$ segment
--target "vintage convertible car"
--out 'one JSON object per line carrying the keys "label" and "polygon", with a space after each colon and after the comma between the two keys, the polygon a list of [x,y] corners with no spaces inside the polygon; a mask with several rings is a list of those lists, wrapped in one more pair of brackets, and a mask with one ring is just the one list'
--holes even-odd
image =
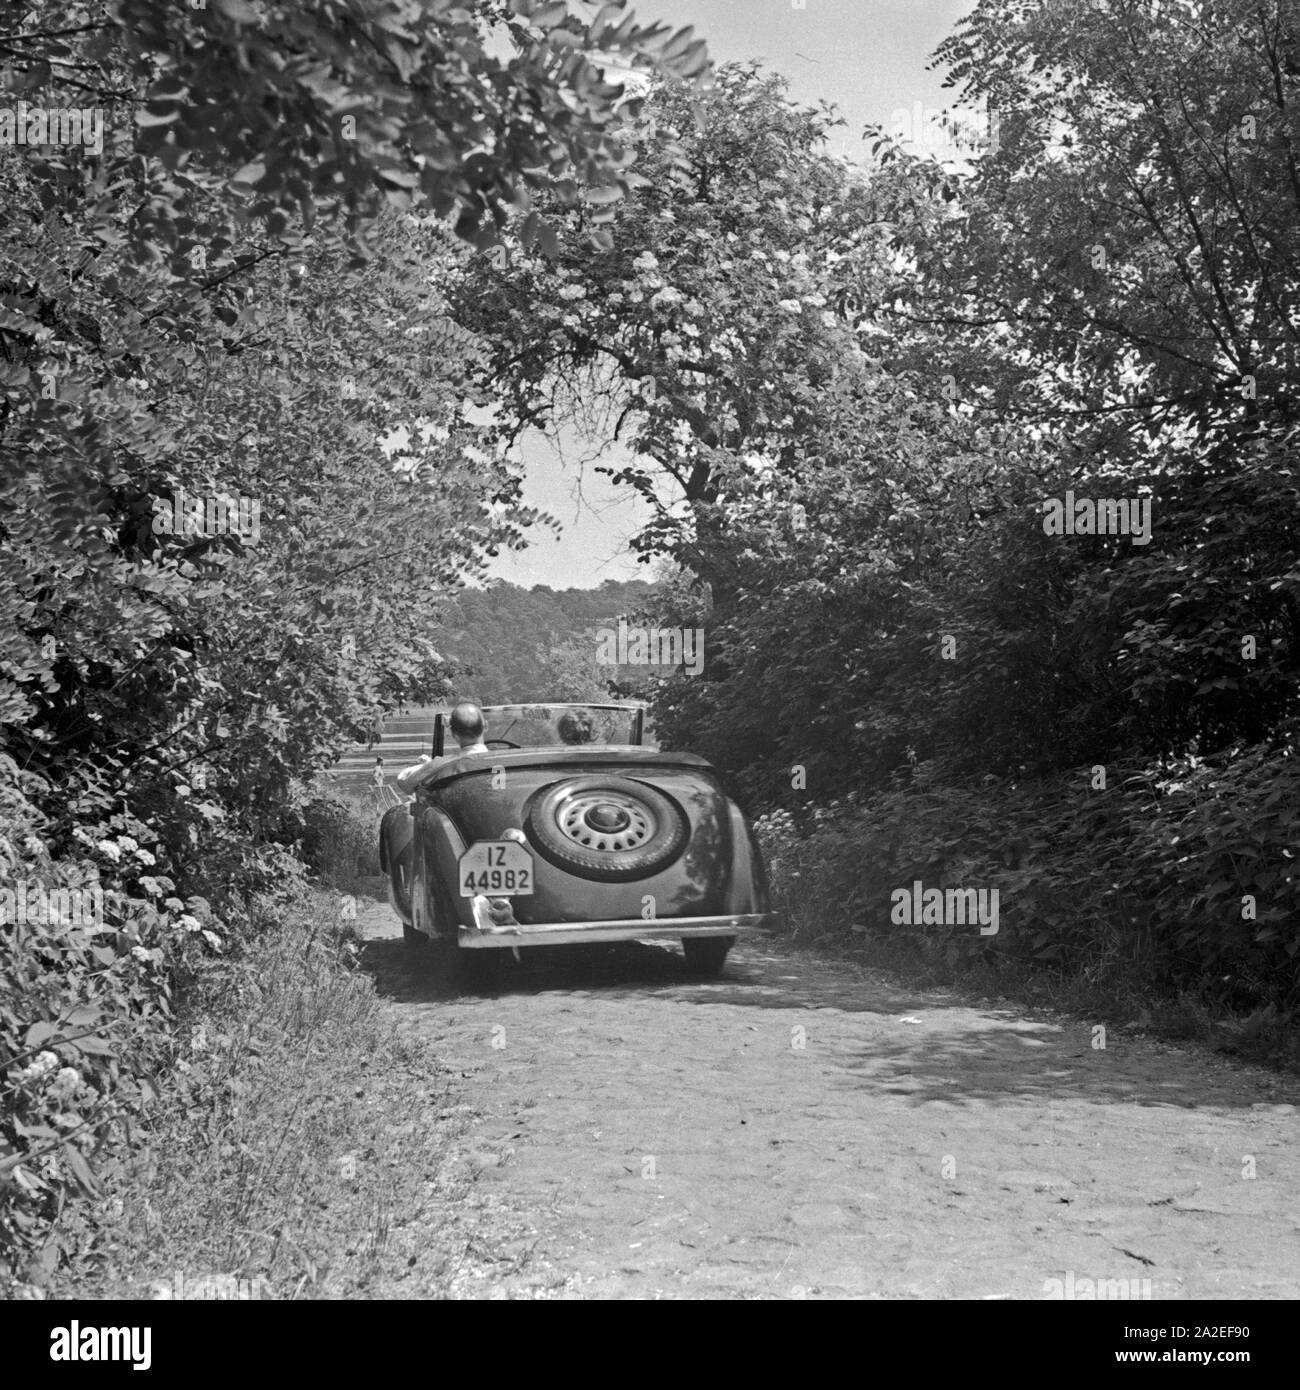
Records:
{"label": "vintage convertible car", "polygon": [[380,826],[380,858],[408,943],[423,947],[433,940],[443,952],[628,940],[681,939],[688,966],[700,974],[718,973],[739,931],[759,925],[770,911],[766,873],[750,825],[703,757],[643,746],[644,708],[633,703],[484,706],[486,753],[461,753],[441,713],[435,719],[432,760],[409,803],[388,810]]}

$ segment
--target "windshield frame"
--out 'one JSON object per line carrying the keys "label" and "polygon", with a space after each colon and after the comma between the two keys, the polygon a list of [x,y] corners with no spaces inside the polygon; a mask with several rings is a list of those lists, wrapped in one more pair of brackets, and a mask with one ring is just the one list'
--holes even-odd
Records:
{"label": "windshield frame", "polygon": [[[485,738],[507,736],[492,733],[493,717],[516,711],[542,710],[554,712],[556,719],[565,710],[605,710],[634,715],[631,743],[605,743],[593,742],[570,745],[563,742],[525,745],[518,751],[533,752],[558,751],[574,748],[613,748],[643,745],[646,705],[641,702],[563,701],[559,702],[527,702],[480,706],[485,722]],[[449,733],[450,711],[440,711],[436,714],[432,742],[432,757],[446,756],[449,744],[452,755],[459,751]],[[504,753],[517,751],[512,749],[498,748],[491,751]]]}

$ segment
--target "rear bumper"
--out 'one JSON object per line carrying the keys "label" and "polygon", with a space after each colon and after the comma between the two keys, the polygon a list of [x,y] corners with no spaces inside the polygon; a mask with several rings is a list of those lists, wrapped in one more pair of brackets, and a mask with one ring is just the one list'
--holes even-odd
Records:
{"label": "rear bumper", "polygon": [[496,925],[488,914],[486,898],[476,897],[472,900],[475,927],[460,926],[457,941],[462,948],[486,949],[528,946],[727,936],[761,926],[769,915],[764,913],[739,914],[647,920],[639,918],[617,920],[560,923]]}

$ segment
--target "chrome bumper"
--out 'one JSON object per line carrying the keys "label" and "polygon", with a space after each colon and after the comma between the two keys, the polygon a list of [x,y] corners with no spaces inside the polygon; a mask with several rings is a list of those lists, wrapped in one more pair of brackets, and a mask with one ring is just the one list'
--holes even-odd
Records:
{"label": "chrome bumper", "polygon": [[486,897],[476,896],[472,901],[475,928],[459,927],[458,946],[471,949],[506,948],[528,946],[691,938],[730,935],[760,926],[769,915],[762,913],[646,920],[640,918],[616,920],[561,923],[499,925],[490,918]]}

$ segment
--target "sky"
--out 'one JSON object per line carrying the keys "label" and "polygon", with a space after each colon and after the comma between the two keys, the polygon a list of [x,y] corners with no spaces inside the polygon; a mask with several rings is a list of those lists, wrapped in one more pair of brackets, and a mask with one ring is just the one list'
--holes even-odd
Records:
{"label": "sky", "polygon": [[[660,20],[678,29],[689,25],[707,41],[714,63],[758,59],[790,80],[789,97],[804,104],[823,98],[835,103],[848,122],[829,141],[830,151],[857,158],[863,129],[870,122],[890,127],[898,110],[913,111],[918,102],[928,111],[950,105],[954,95],[941,87],[941,73],[926,71],[931,53],[972,5],[972,0],[642,0],[633,7],[640,21]],[[618,463],[619,450],[601,451],[601,442],[569,438],[559,455],[541,436],[529,435],[519,450],[526,472],[524,503],[552,513],[564,527],[558,541],[549,530],[534,528],[534,544],[522,552],[504,553],[491,563],[489,574],[525,586],[596,587],[607,579],[650,577],[627,544],[643,519],[644,507],[597,475],[589,459]]]}

